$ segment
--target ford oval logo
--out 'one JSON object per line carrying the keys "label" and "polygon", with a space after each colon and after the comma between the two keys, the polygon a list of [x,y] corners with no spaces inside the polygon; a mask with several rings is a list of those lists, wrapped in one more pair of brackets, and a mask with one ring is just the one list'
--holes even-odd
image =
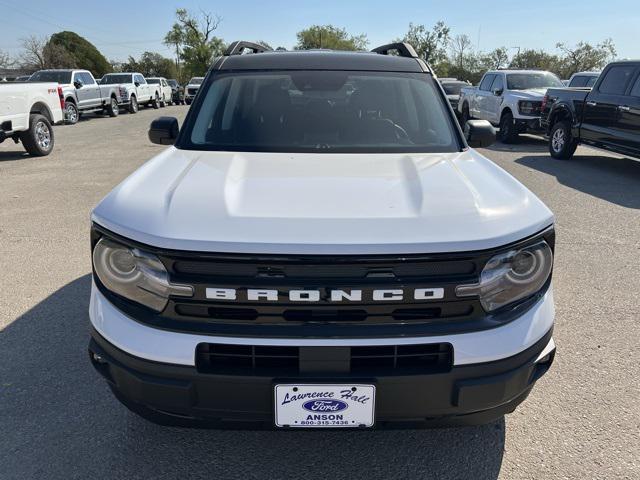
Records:
{"label": "ford oval logo", "polygon": [[307,401],[302,405],[305,410],[312,412],[338,412],[344,410],[348,408],[348,404],[345,402],[340,400],[326,399],[314,399],[316,400]]}

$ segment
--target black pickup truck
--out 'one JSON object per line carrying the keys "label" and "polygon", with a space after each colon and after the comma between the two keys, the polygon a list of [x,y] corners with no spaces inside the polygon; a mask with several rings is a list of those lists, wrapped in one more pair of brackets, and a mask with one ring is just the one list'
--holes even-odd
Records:
{"label": "black pickup truck", "polygon": [[592,89],[580,88],[549,88],[543,100],[541,118],[541,123],[549,139],[549,151],[554,158],[567,159],[572,157],[579,143],[601,148],[640,159],[640,60],[610,63],[605,69]]}

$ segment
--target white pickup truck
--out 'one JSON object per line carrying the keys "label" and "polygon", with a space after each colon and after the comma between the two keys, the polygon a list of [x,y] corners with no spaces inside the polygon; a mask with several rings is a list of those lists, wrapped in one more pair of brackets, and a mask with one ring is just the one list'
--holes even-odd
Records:
{"label": "white pickup truck", "polygon": [[74,124],[78,122],[81,112],[104,112],[115,118],[119,113],[119,89],[117,85],[98,85],[91,72],[87,70],[61,69],[53,69],[51,70],[41,70],[36,72],[29,78],[28,82],[57,82],[62,88],[65,104],[65,119],[67,123]]}
{"label": "white pickup truck", "polygon": [[513,143],[520,133],[541,131],[540,122],[540,112],[543,98],[548,88],[562,88],[563,84],[560,79],[550,72],[531,70],[496,70],[485,73],[478,87],[467,87],[462,89],[458,106],[462,126],[470,119],[482,119],[500,127],[499,138],[503,143]]}
{"label": "white pickup truck", "polygon": [[130,113],[134,114],[138,112],[140,105],[152,106],[157,109],[160,105],[161,98],[160,85],[153,85],[149,84],[141,73],[135,73],[128,72],[124,73],[113,73],[104,75],[100,81],[100,85],[118,85],[119,89],[120,104],[126,107]]}
{"label": "white pickup truck", "polygon": [[56,83],[2,83],[0,87],[0,143],[9,138],[13,139],[15,143],[21,142],[28,153],[33,156],[47,156],[54,148],[54,136],[52,125],[63,122],[64,99],[61,87]]}

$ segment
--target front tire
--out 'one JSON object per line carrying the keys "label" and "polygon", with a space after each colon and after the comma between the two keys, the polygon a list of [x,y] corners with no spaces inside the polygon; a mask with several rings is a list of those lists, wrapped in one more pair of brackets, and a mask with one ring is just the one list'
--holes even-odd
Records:
{"label": "front tire", "polygon": [[65,122],[68,124],[73,125],[78,122],[80,117],[78,109],[74,102],[69,101],[65,103]]}
{"label": "front tire", "polygon": [[160,99],[158,94],[156,93],[152,101],[151,100],[151,105],[152,105],[154,109],[156,109],[160,108]]}
{"label": "front tire", "polygon": [[116,98],[112,97],[109,104],[107,105],[106,110],[107,114],[111,117],[117,117],[119,114],[119,106]]}
{"label": "front tire", "polygon": [[578,142],[572,137],[570,122],[564,121],[560,121],[555,123],[551,130],[549,137],[549,152],[553,158],[566,160],[571,158],[574,154],[577,148]]}
{"label": "front tire", "polygon": [[130,114],[134,114],[138,112],[139,108],[139,106],[136,97],[132,95],[129,103],[128,110]]}
{"label": "front tire", "polygon": [[26,151],[32,156],[46,156],[50,154],[53,149],[55,143],[53,130],[50,122],[45,116],[38,114],[31,114],[29,118],[29,129],[20,134],[20,139]]}
{"label": "front tire", "polygon": [[512,144],[516,142],[518,138],[516,127],[512,113],[507,112],[503,114],[500,123],[500,127],[499,138],[502,143],[508,144]]}

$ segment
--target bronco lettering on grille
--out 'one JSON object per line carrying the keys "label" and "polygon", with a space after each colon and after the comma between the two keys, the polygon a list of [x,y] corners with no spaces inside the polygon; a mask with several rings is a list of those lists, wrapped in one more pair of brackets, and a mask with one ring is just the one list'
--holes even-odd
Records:
{"label": "bronco lettering on grille", "polygon": [[[388,301],[401,301],[405,299],[410,299],[420,301],[438,300],[444,298],[444,288],[418,288],[411,290],[397,288],[395,289],[376,289],[364,292],[358,289],[343,290],[339,289],[323,290],[315,289],[311,290],[293,289],[283,294],[274,289],[246,289],[246,301],[267,302],[275,302],[283,300],[294,302],[319,302],[323,301],[336,303],[369,301],[383,302]],[[223,300],[234,301],[238,300],[238,289],[206,287],[206,298],[214,300]],[[323,292],[327,291],[327,295],[323,299]]]}

